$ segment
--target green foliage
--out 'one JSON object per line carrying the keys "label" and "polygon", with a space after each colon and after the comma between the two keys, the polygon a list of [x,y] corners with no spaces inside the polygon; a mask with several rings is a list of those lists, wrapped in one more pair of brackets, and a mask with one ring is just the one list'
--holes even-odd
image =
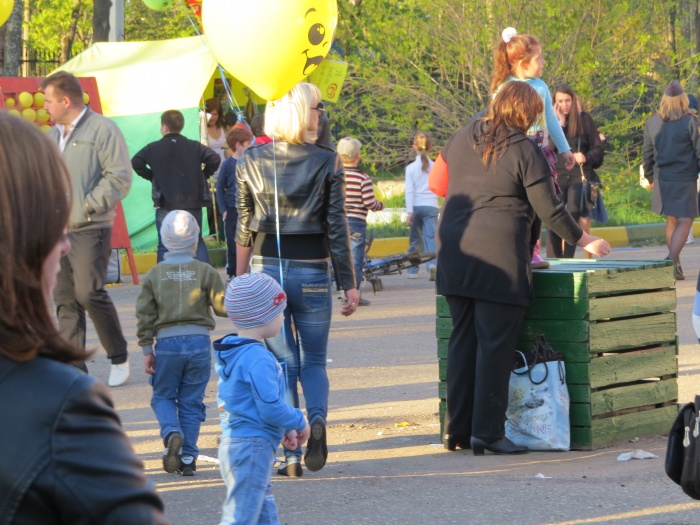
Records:
{"label": "green foliage", "polygon": [[179,38],[192,36],[196,34],[192,21],[196,26],[201,33],[201,22],[186,5],[185,0],[175,0],[173,7],[162,11],[155,11],[146,7],[141,0],[125,0],[125,39],[131,41],[148,41]]}
{"label": "green foliage", "polygon": [[677,51],[675,55],[668,39],[668,3],[655,0],[581,0],[575,4],[526,0],[507,2],[460,0],[376,0],[353,7],[350,2],[339,1],[340,15],[336,43],[351,66],[340,101],[331,114],[338,131],[358,137],[364,144],[364,160],[378,169],[392,168],[411,159],[412,136],[418,129],[431,132],[439,149],[452,134],[489,103],[492,55],[503,28],[510,25],[525,33],[536,35],[542,43],[546,61],[543,79],[550,86],[565,80],[578,90],[618,156],[628,166],[635,165],[639,156],[644,119],[656,109],[661,92],[676,70],[674,63],[677,56],[682,81],[693,77],[698,57],[692,53],[685,25],[677,31]]}

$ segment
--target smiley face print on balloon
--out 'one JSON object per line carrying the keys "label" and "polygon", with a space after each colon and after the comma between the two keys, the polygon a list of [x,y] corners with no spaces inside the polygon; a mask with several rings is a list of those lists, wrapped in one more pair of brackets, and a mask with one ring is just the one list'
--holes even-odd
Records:
{"label": "smiley face print on balloon", "polygon": [[204,0],[202,6],[202,22],[207,43],[220,64],[234,76],[265,100],[275,100],[280,98],[312,72],[323,60],[330,49],[337,25],[337,5],[335,0]]}

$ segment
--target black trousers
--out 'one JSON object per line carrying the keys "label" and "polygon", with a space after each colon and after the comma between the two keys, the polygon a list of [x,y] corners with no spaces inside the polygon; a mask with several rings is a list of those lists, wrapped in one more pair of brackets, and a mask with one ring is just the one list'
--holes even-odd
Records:
{"label": "black trousers", "polygon": [[452,319],[453,328],[448,347],[447,376],[447,410],[445,422],[445,434],[453,436],[473,436],[490,443],[504,436],[505,413],[507,408],[509,378],[513,367],[516,344],[520,333],[525,307],[458,296],[446,296]]}
{"label": "black trousers", "polygon": [[[561,199],[566,205],[567,210],[576,223],[581,216],[580,211],[580,204],[582,189],[582,182],[580,176],[559,175],[558,182],[562,191]],[[556,258],[573,258],[577,246],[566,243],[562,249],[563,239],[549,229],[547,230],[548,238],[548,243],[551,243]]]}
{"label": "black trousers", "polygon": [[61,265],[54,293],[59,328],[64,338],[78,348],[85,348],[86,340],[86,311],[90,316],[101,343],[105,349],[112,364],[120,364],[127,361],[127,343],[123,335],[117,312],[105,288],[108,261],[111,251],[111,227],[69,233],[68,237],[71,243],[71,251],[60,260]]}
{"label": "black trousers", "polygon": [[224,221],[225,232],[225,236],[227,247],[227,274],[230,278],[236,276],[236,250],[235,235],[236,231],[238,214],[235,208],[231,210],[227,210],[226,217]]}

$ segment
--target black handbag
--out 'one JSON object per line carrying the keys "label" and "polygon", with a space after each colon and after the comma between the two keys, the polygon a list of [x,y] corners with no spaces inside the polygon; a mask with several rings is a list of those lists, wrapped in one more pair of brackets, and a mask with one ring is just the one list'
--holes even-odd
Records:
{"label": "black handbag", "polygon": [[688,403],[682,407],[669,433],[665,465],[665,470],[668,477],[681,486],[683,492],[692,498],[700,500],[700,395],[695,398],[695,403]]}
{"label": "black handbag", "polygon": [[[580,216],[585,218],[589,216],[593,209],[595,208],[602,185],[599,180],[597,181],[588,180],[586,177],[581,162],[579,166],[581,174],[582,188],[579,206]],[[578,148],[580,152],[580,136],[578,142]]]}

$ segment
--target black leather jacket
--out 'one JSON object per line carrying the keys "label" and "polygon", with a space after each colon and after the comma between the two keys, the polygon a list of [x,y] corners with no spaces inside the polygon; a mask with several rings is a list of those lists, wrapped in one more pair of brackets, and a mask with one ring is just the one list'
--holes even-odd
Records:
{"label": "black leather jacket", "polygon": [[235,243],[245,246],[252,246],[252,232],[276,233],[275,194],[274,174],[276,167],[281,234],[303,234],[326,233],[328,238],[337,284],[340,289],[348,290],[356,287],[345,206],[345,185],[343,164],[336,152],[325,147],[311,144],[290,144],[283,141],[250,148],[238,162],[236,174],[238,189],[237,205],[238,217]]}
{"label": "black leather jacket", "polygon": [[121,425],[105,387],[74,367],[42,357],[19,363],[0,354],[0,431],[0,441],[3,453],[0,465],[0,525],[71,524],[129,525],[166,524],[161,500],[145,477],[142,463],[135,455]]}

